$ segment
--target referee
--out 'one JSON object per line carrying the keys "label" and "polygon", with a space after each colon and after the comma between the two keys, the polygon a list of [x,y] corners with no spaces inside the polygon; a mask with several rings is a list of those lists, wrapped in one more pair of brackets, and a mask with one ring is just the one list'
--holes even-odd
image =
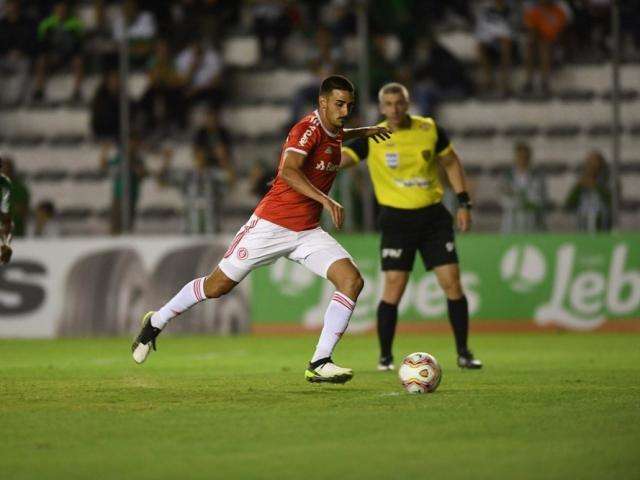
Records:
{"label": "referee", "polygon": [[482,363],[473,356],[467,345],[469,316],[468,303],[461,285],[457,253],[455,248],[452,216],[442,204],[443,189],[438,174],[438,165],[442,166],[458,198],[457,225],[463,233],[471,227],[471,202],[467,192],[463,168],[444,131],[432,118],[409,115],[409,94],[407,88],[398,83],[389,83],[379,90],[379,108],[386,120],[378,125],[388,127],[393,133],[391,139],[378,143],[363,138],[347,143],[342,150],[341,168],[347,168],[366,158],[377,201],[381,207],[379,222],[382,233],[380,249],[382,269],[384,273],[384,288],[377,312],[377,328],[381,351],[378,370],[393,370],[392,344],[397,323],[398,305],[405,290],[417,251],[419,251],[426,269],[433,269],[440,285],[447,297],[448,314],[455,338],[459,368],[482,369]]}

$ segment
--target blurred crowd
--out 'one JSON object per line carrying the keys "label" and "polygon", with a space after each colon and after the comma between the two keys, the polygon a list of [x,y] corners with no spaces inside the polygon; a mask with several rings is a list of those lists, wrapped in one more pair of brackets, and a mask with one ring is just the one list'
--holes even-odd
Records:
{"label": "blurred crowd", "polygon": [[[113,172],[114,181],[111,232],[118,233],[122,228],[119,136],[121,119],[118,59],[120,39],[128,38],[130,68],[147,76],[143,90],[130,99],[132,208],[131,215],[135,219],[139,184],[150,175],[143,159],[150,143],[170,136],[191,139],[193,167],[188,173],[173,170],[171,149],[162,150],[163,164],[153,175],[161,186],[180,189],[185,198],[185,231],[197,233],[218,231],[220,211],[204,212],[203,205],[220,204],[221,191],[234,185],[237,175],[233,157],[233,139],[221,121],[220,110],[235,99],[222,52],[224,40],[232,33],[251,33],[259,42],[259,68],[266,69],[298,62],[309,68],[312,80],[291,95],[291,124],[316,101],[318,80],[330,72],[352,72],[356,59],[350,51],[357,29],[358,0],[152,0],[94,1],[0,0],[0,71],[18,79],[20,87],[14,98],[0,97],[4,104],[48,103],[47,84],[53,73],[62,70],[72,72],[73,82],[69,102],[89,105],[92,134],[105,145],[99,163],[104,172]],[[612,53],[610,25],[611,0],[448,0],[393,0],[368,2],[371,101],[382,84],[395,80],[406,84],[412,92],[417,113],[436,116],[438,104],[446,100],[476,96],[549,95],[553,90],[553,72],[568,62],[602,60]],[[545,179],[532,168],[532,148],[522,143],[515,146],[515,165],[505,178],[502,188],[505,232],[544,229]],[[586,158],[583,174],[567,199],[566,208],[576,211],[582,228],[608,229],[611,221],[606,161],[596,150]],[[56,220],[55,206],[50,202],[29,207],[27,186],[16,180],[15,211],[25,216],[32,207],[33,233],[39,235],[58,230],[41,226]],[[640,50],[640,0],[620,1],[624,54],[633,55]],[[474,33],[477,60],[471,64],[457,57],[438,37],[446,29],[463,29]],[[257,162],[250,173],[251,190],[257,194],[266,190],[271,174]],[[85,98],[84,79],[87,73],[100,74],[100,84]],[[516,85],[512,73],[514,66],[524,66],[525,79]],[[286,48],[291,43],[310,46],[293,57]],[[4,164],[12,176],[12,161]],[[18,236],[29,229],[18,228]]]}
{"label": "blurred crowd", "polygon": [[[70,100],[82,100],[82,83],[86,71],[101,72],[104,77],[101,93],[114,87],[109,75],[117,68],[118,42],[126,35],[130,42],[130,59],[133,69],[147,71],[149,85],[138,105],[143,124],[152,127],[169,120],[183,126],[186,112],[194,103],[205,102],[217,108],[225,101],[224,62],[220,46],[231,31],[252,33],[259,41],[262,66],[291,64],[292,58],[284,53],[287,40],[302,38],[311,41],[311,48],[301,58],[314,71],[344,71],[354,59],[348,55],[348,39],[356,34],[358,0],[155,0],[31,1],[1,0],[0,8],[0,68],[30,75],[19,100],[46,101],[46,85],[51,73],[63,68],[73,71],[74,82]],[[578,60],[591,61],[606,58],[611,52],[610,22],[611,0],[401,0],[368,2],[370,40],[371,99],[382,83],[397,79],[438,98],[495,92],[506,95],[516,92],[550,92],[551,72],[566,62]],[[451,28],[463,28],[474,32],[477,49],[477,65],[467,65],[439,41],[438,32]],[[637,53],[640,47],[640,1],[620,1],[623,47]],[[526,79],[522,85],[513,85],[511,70],[516,63],[526,67]]]}
{"label": "blurred crowd", "polygon": [[[229,162],[228,145],[221,131],[210,123],[196,133],[193,145],[193,170],[172,170],[170,150],[163,151],[164,159],[160,171],[150,173],[145,166],[145,145],[135,133],[130,139],[130,157],[131,167],[129,178],[132,200],[129,213],[134,227],[141,183],[148,177],[164,186],[176,188],[183,193],[185,199],[184,214],[184,232],[188,234],[216,233],[220,231],[221,199],[225,186],[234,183],[235,172]],[[543,232],[547,230],[546,218],[552,206],[547,195],[547,179],[543,168],[536,168],[531,147],[522,141],[514,145],[513,163],[502,176],[499,189],[502,217],[501,232],[506,233],[520,233]],[[569,189],[561,209],[574,217],[574,230],[586,232],[609,231],[612,226],[612,196],[609,166],[603,153],[593,149],[585,157],[576,174],[576,180]],[[10,213],[14,221],[14,237],[57,237],[61,232],[56,215],[56,208],[53,200],[44,200],[35,205],[31,204],[29,187],[17,172],[13,157],[3,157],[0,172],[12,181]],[[119,168],[121,160],[120,152],[105,146],[100,157],[100,165],[106,171],[111,170],[113,180],[110,222],[112,235],[121,233],[122,221],[123,177]],[[251,193],[259,197],[265,194],[273,177],[273,173],[257,161],[249,174]],[[362,208],[360,191],[362,178],[356,174],[350,182],[352,192],[333,192],[342,196],[358,192],[350,201],[351,208],[361,213]],[[363,223],[357,214],[352,227],[357,228]],[[444,202],[450,209],[455,207],[445,194]]]}

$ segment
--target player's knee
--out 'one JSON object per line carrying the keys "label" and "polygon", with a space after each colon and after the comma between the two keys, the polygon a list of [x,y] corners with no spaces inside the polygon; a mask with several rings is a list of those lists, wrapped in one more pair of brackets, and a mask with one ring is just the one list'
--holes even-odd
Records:
{"label": "player's knee", "polygon": [[441,286],[445,294],[448,299],[456,299],[460,298],[464,295],[460,279],[456,278],[452,278],[445,281],[441,282]]}
{"label": "player's knee", "polygon": [[389,287],[390,289],[397,290],[404,287],[404,285],[406,281],[402,276],[398,275],[387,275],[385,278],[385,285]]}
{"label": "player's knee", "polygon": [[364,280],[361,275],[359,271],[356,271],[351,274],[345,278],[345,282],[344,287],[347,292],[354,296],[354,299],[358,297],[364,286]]}
{"label": "player's knee", "polygon": [[210,277],[206,277],[204,284],[204,290],[206,297],[211,299],[218,298],[228,293],[232,290],[235,285],[234,283],[217,282]]}

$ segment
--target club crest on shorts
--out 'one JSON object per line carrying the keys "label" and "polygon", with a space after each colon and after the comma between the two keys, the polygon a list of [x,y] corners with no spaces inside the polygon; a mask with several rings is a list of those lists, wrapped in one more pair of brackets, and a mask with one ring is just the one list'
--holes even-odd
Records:
{"label": "club crest on shorts", "polygon": [[238,259],[243,260],[247,258],[249,254],[248,250],[244,247],[242,247],[238,249],[237,254]]}
{"label": "club crest on shorts", "polygon": [[450,242],[452,241],[448,242],[447,242],[445,246],[447,251],[452,253],[455,248],[454,242]]}

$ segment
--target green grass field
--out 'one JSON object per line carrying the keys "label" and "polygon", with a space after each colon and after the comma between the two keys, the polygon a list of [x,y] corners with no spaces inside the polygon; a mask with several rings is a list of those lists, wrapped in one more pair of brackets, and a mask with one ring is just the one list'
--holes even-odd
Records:
{"label": "green grass field", "polygon": [[403,392],[395,374],[375,372],[375,337],[346,335],[334,358],[357,371],[354,380],[345,386],[309,385],[303,379],[303,369],[316,340],[315,336],[272,338],[160,337],[159,350],[142,366],[134,365],[128,352],[129,339],[30,341],[0,341],[0,479],[165,479],[441,479],[640,479],[640,336],[631,334],[486,334],[473,337],[473,347],[486,366],[482,372],[459,371],[455,366],[450,335],[400,336],[396,352],[431,351],[443,364],[444,378],[436,394],[412,396]]}

